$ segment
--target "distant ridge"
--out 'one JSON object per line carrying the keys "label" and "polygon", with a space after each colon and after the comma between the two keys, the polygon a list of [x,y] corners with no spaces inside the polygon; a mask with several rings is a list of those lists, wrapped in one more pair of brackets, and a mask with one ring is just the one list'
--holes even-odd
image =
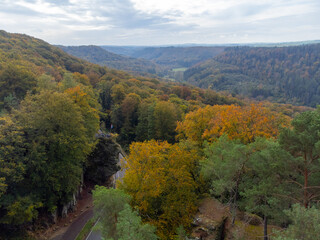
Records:
{"label": "distant ridge", "polygon": [[77,57],[81,58],[90,62],[111,68],[127,71],[133,73],[140,73],[155,74],[161,76],[166,75],[166,68],[165,68],[145,59],[137,59],[126,56],[121,55],[110,52],[98,46],[91,45],[87,46],[57,46],[67,53]]}

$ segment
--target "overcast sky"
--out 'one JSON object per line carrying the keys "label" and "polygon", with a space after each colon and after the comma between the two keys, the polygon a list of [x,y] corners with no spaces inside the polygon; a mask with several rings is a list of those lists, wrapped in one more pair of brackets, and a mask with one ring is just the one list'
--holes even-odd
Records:
{"label": "overcast sky", "polygon": [[75,45],[153,45],[195,43],[201,44],[230,43],[275,42],[313,40],[320,40],[320,0],[0,0],[0,29],[10,32],[23,33],[42,39],[52,44]]}

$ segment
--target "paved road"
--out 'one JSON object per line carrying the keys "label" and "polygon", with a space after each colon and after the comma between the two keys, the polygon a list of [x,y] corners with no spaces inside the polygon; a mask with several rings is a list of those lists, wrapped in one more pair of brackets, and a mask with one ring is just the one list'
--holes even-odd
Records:
{"label": "paved road", "polygon": [[[89,220],[93,217],[93,209],[89,209],[80,215],[70,226],[64,234],[56,237],[52,240],[74,240],[80,232],[84,226],[87,222]],[[100,240],[102,238],[98,239]]]}
{"label": "paved road", "polygon": [[89,233],[88,238],[87,236],[86,240],[101,240],[102,236],[101,237],[101,232],[97,230],[93,230],[93,231]]}

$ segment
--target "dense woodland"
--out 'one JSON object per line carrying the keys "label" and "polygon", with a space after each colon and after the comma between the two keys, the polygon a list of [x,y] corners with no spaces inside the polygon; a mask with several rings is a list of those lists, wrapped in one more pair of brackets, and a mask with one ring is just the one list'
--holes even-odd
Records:
{"label": "dense woodland", "polygon": [[216,56],[224,51],[224,47],[150,47],[138,50],[130,54],[131,57],[139,58],[143,58],[149,60],[151,60],[156,63],[160,65],[169,66],[172,68],[190,67],[197,63],[207,60]]}
{"label": "dense woodland", "polygon": [[[128,153],[126,160],[126,174],[115,190],[97,186],[93,193],[95,207],[100,219],[103,236],[107,239],[129,239],[134,236],[138,239],[185,239],[192,231],[192,222],[200,201],[205,197],[216,198],[230,208],[230,227],[226,230],[225,239],[249,239],[246,231],[239,235],[234,229],[239,226],[236,211],[250,212],[264,218],[265,230],[269,219],[271,224],[287,228],[274,234],[272,239],[313,239],[319,228],[319,212],[317,203],[320,199],[319,183],[319,152],[320,110],[264,102],[258,103],[194,87],[164,81],[154,78],[135,77],[127,73],[92,64],[70,56],[61,50],[42,41],[25,35],[11,34],[1,31],[0,36],[0,205],[0,238],[6,238],[17,230],[34,229],[36,225],[72,199],[88,169],[92,170],[90,161],[96,157],[92,152],[101,147],[101,141],[95,137],[99,129],[106,133],[111,132],[113,137]],[[308,229],[303,228],[299,221],[306,222]]]}
{"label": "dense woodland", "polygon": [[139,73],[141,75],[145,74],[163,76],[167,75],[169,67],[162,66],[148,60],[142,59],[133,58],[112,53],[100,47],[96,46],[81,46],[77,47],[73,46],[57,46],[66,52],[72,55],[83,59],[93,63],[98,64],[112,68],[129,72],[133,74]]}
{"label": "dense woodland", "polygon": [[268,99],[274,101],[299,105],[316,106],[320,101],[319,93],[320,65],[320,44],[305,45],[286,47],[238,47],[226,48],[224,52],[214,58],[199,64],[188,69],[184,75],[186,82],[202,87],[218,90],[227,90],[232,93],[244,95],[259,99]]}
{"label": "dense woodland", "polygon": [[286,44],[275,47],[267,45],[263,47],[244,46],[226,47],[155,47],[109,48],[105,48],[131,57],[129,58],[115,54],[108,53],[101,48],[95,47],[85,47],[63,48],[71,54],[98,64],[124,70],[129,70],[141,74],[153,74],[197,86],[206,89],[211,89],[219,91],[227,91],[234,95],[240,95],[260,100],[265,100],[282,103],[315,107],[320,100],[319,80],[320,76],[319,54],[320,44],[303,44],[292,46]]}

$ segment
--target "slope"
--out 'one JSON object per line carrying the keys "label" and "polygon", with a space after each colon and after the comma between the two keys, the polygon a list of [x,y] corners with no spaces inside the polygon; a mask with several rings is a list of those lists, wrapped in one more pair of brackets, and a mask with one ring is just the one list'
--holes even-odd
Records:
{"label": "slope", "polygon": [[119,55],[108,51],[100,47],[91,45],[89,46],[57,46],[64,51],[72,55],[88,61],[97,64],[111,68],[127,71],[132,73],[149,74],[155,74],[159,76],[162,76],[166,74],[166,68],[165,68],[145,59],[138,59],[132,58],[125,56]]}
{"label": "slope", "polygon": [[244,95],[259,99],[263,99],[300,105],[314,106],[320,102],[320,44],[311,44],[307,45],[286,47],[238,47],[228,48],[221,54],[212,59],[206,61],[190,68],[184,74],[184,78],[186,82],[205,88],[209,88],[217,90],[226,90],[233,93]]}
{"label": "slope", "polygon": [[138,50],[131,54],[132,57],[139,58],[143,58],[149,60],[151,60],[156,63],[161,65],[168,66],[172,68],[176,68],[189,67],[193,65],[206,60],[214,57],[224,51],[224,47],[150,47],[144,49]]}

